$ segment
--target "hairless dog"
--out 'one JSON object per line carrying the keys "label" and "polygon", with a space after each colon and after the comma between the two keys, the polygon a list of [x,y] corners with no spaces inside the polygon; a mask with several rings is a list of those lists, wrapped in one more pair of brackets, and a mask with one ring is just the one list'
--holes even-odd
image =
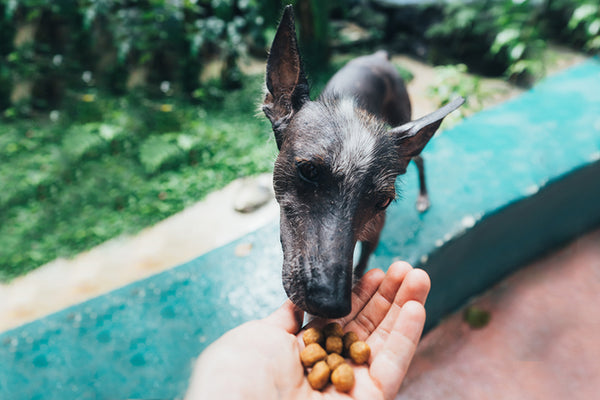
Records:
{"label": "hairless dog", "polygon": [[[376,248],[385,219],[385,210],[396,196],[395,182],[398,175],[405,173],[409,161],[415,161],[419,171],[420,194],[416,207],[423,212],[429,205],[420,153],[439,127],[443,118],[463,104],[464,99],[458,98],[427,116],[411,122],[411,105],[404,83],[384,51],[352,60],[332,77],[317,100],[310,101],[309,88],[298,48],[292,6],[287,6],[274,39],[267,62],[266,85],[267,91],[262,108],[271,123],[279,153],[275,163],[273,180],[276,197],[280,206],[281,240],[284,255],[282,277],[287,295],[297,306],[314,315],[330,318],[342,317],[350,313],[353,276],[360,277],[365,271],[369,257]],[[353,258],[355,246],[359,240],[362,244],[358,265],[354,266]]]}

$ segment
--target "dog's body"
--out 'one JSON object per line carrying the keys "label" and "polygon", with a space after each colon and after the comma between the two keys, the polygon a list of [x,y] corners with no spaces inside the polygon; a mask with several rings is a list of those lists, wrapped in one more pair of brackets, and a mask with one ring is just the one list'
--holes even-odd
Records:
{"label": "dog's body", "polygon": [[409,98],[404,82],[394,67],[389,61],[388,53],[384,51],[379,51],[371,55],[359,57],[349,62],[330,79],[322,93],[320,98],[335,97],[349,97],[355,99],[356,103],[366,111],[382,119],[391,126],[397,126],[410,121],[411,117],[411,106]]}
{"label": "dog's body", "polygon": [[[411,159],[415,159],[419,168],[421,191],[417,206],[423,210],[428,204],[420,152],[435,132],[446,115],[462,104],[460,99],[425,117],[412,122],[410,102],[403,82],[383,51],[353,60],[333,76],[317,101],[310,101],[307,81],[303,71],[297,47],[292,8],[287,6],[271,48],[267,66],[267,92],[262,109],[271,122],[280,153],[274,167],[274,188],[281,210],[281,240],[284,254],[283,283],[287,294],[296,305],[313,314],[333,318],[349,314],[353,273],[359,277],[364,272],[369,257],[376,247],[385,218],[385,209],[396,196],[395,183],[397,176],[404,173]],[[353,254],[357,241],[364,242],[357,267],[353,269]]]}

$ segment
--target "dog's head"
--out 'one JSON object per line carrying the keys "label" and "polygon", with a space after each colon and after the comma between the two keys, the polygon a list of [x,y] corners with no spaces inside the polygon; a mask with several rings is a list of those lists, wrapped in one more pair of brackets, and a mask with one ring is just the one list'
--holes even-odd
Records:
{"label": "dog's head", "polygon": [[279,151],[274,170],[274,188],[281,210],[281,239],[284,255],[283,282],[287,295],[298,306],[312,314],[332,318],[342,317],[350,313],[353,270],[353,255],[356,242],[368,236],[368,231],[378,225],[386,208],[395,197],[395,181],[397,176],[404,172],[411,158],[418,155],[437,129],[444,117],[462,103],[454,102],[423,118],[391,129],[347,98],[334,98],[310,101],[308,84],[303,69],[296,41],[292,8],[288,5],[279,26],[268,58],[266,81],[267,92],[262,109],[271,122]]}

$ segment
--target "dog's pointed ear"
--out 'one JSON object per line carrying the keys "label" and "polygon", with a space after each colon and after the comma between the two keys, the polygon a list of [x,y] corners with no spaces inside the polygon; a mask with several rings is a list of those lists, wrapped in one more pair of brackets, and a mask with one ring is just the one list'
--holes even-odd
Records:
{"label": "dog's pointed ear", "polygon": [[409,159],[420,154],[424,147],[433,136],[439,127],[444,118],[450,113],[454,111],[464,103],[464,98],[459,97],[434,112],[414,121],[409,122],[398,127],[392,128],[389,132],[394,138],[395,143],[401,158]]}
{"label": "dog's pointed ear", "polygon": [[267,91],[262,107],[263,111],[271,122],[275,136],[278,148],[280,148],[284,140],[283,133],[293,114],[299,110],[305,102],[309,101],[309,92],[308,83],[302,66],[302,62],[298,48],[294,20],[293,7],[289,4],[285,9],[277,30],[267,61],[266,83]]}

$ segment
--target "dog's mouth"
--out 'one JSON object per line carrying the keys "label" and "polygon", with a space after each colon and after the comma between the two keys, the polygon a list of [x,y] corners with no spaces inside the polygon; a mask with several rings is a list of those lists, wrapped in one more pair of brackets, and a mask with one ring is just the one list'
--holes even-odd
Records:
{"label": "dog's mouth", "polygon": [[348,315],[351,310],[351,298],[353,271],[352,258],[340,262],[338,254],[338,261],[334,263],[326,263],[317,259],[312,259],[300,256],[292,262],[284,262],[282,278],[286,293],[292,302],[300,308],[313,315],[326,318],[339,318]]}
{"label": "dog's mouth", "polygon": [[323,286],[317,286],[305,285],[311,287],[308,289],[300,290],[294,285],[286,285],[284,279],[284,285],[287,294],[291,301],[298,307],[312,315],[327,318],[340,318],[349,314],[351,310],[351,288],[340,288],[340,290],[331,290],[327,287]]}

